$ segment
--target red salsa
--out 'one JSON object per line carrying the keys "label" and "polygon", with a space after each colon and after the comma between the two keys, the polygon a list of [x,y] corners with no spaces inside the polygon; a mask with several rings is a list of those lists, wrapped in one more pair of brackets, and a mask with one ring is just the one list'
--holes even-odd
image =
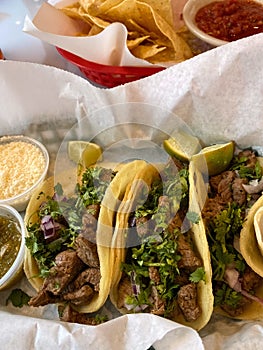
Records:
{"label": "red salsa", "polygon": [[219,39],[227,41],[232,41],[263,32],[263,5],[251,0],[225,0],[221,1],[215,1],[201,8],[197,13],[195,19],[197,25],[201,30],[210,35]]}

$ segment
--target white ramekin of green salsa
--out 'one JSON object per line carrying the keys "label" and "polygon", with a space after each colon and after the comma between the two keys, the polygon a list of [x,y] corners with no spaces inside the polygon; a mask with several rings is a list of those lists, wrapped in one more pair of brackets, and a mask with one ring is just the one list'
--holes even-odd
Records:
{"label": "white ramekin of green salsa", "polygon": [[22,276],[23,265],[25,249],[25,228],[22,216],[18,212],[17,210],[10,206],[6,205],[0,205],[0,290],[6,289],[10,287]]}

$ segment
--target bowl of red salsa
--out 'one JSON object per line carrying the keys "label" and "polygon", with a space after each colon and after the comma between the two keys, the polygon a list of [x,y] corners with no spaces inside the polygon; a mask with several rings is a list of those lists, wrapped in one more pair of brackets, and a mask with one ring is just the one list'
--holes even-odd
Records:
{"label": "bowl of red salsa", "polygon": [[193,34],[204,41],[214,46],[218,46],[263,32],[263,0],[188,0],[183,10],[183,17],[186,25]]}

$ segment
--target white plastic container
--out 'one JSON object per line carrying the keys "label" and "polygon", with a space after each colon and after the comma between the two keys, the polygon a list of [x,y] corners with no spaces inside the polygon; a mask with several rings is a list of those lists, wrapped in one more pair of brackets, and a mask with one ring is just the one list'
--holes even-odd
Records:
{"label": "white plastic container", "polygon": [[[17,228],[21,235],[21,241],[20,246],[16,254],[16,257],[8,271],[0,278],[0,290],[6,289],[10,287],[18,281],[22,277],[24,257],[25,253],[25,225],[22,217],[17,210],[10,206],[6,205],[0,205],[0,217],[4,217],[15,221]],[[5,233],[1,230],[0,234],[2,235]],[[0,245],[0,250],[2,248]]]}
{"label": "white plastic container", "polygon": [[[31,196],[35,189],[42,183],[46,176],[49,165],[49,155],[47,150],[43,144],[32,138],[21,135],[15,135],[11,136],[4,136],[0,138],[0,156],[5,150],[8,154],[6,159],[0,158],[1,166],[0,181],[2,188],[14,188],[9,198],[1,193],[0,194],[0,204],[4,204],[12,206],[20,212],[25,210]],[[12,167],[12,151],[14,154],[14,158],[18,157],[20,168],[21,166],[21,173],[19,173],[19,168],[15,161]],[[20,187],[16,194],[16,190],[19,186],[22,187],[22,192]],[[30,151],[32,151],[32,163],[31,160],[31,156]],[[14,146],[14,150],[12,149],[12,145]],[[35,160],[39,159],[39,163]],[[26,167],[22,167],[24,163]],[[21,157],[20,154],[20,149],[21,151]]]}

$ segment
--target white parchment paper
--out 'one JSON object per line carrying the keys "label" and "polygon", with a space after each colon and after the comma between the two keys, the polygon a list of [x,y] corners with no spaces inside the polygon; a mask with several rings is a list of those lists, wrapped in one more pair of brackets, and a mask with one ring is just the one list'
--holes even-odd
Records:
{"label": "white parchment paper", "polygon": [[[157,129],[168,133],[176,128],[178,121],[182,121],[198,136],[206,143],[233,139],[241,146],[256,146],[261,149],[263,144],[263,36],[262,34],[212,50],[150,77],[109,90],[96,88],[87,81],[70,73],[50,67],[29,63],[5,61],[0,62],[0,134],[23,133],[33,136],[45,142],[54,162],[61,142],[68,133],[86,117],[90,124],[91,135],[97,134],[99,124],[104,131],[113,128],[113,135],[121,139],[137,137],[143,139],[158,139]],[[53,308],[33,309],[25,307],[18,309],[6,304],[6,299],[10,291],[0,292],[1,349],[41,349],[45,348],[82,349],[116,349],[116,341],[119,349],[146,349],[153,345],[155,349],[261,349],[263,337],[263,323],[250,321],[238,322],[223,318],[213,317],[207,326],[198,334],[192,330],[152,315],[135,315],[119,317],[99,327],[90,327],[59,322]],[[123,112],[126,103],[139,103],[153,108],[141,114],[141,118],[131,113],[110,113],[117,110]],[[27,281],[23,280],[17,285],[32,293]],[[161,115],[157,113],[161,107],[166,112]],[[106,132],[107,140],[110,141],[110,135]]]}
{"label": "white parchment paper", "polygon": [[[100,33],[89,37],[85,36],[75,36],[82,31],[78,23],[67,16],[58,9],[66,2],[54,0],[43,4],[33,19],[27,15],[25,19],[23,31],[40,39],[45,42],[61,48],[87,60],[102,64],[120,66],[152,66],[147,61],[137,58],[130,53],[126,44],[127,35],[128,33],[126,28],[122,23],[116,22],[111,24]],[[76,1],[68,1],[67,4],[72,4]]]}

